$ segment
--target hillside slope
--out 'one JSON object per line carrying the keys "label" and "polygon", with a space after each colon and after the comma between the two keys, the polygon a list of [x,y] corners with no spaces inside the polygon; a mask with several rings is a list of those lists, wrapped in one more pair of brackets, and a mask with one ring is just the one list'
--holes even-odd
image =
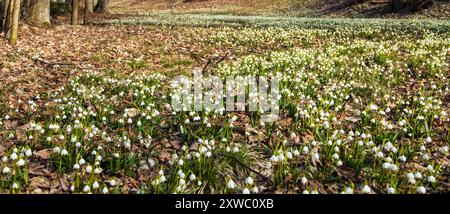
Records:
{"label": "hillside slope", "polygon": [[351,3],[355,0],[162,0],[113,0],[111,4],[112,13],[119,14],[142,14],[160,12],[191,13],[230,14],[248,15],[269,14],[278,14],[314,17],[401,17],[432,18],[442,18],[446,19],[450,17],[450,0],[438,0],[433,7],[414,14],[402,13],[387,13],[387,0],[368,0],[363,3]]}

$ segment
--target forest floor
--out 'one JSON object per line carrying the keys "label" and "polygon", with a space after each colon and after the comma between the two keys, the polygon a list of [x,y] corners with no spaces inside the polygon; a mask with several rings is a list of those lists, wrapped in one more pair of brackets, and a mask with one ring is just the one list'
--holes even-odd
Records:
{"label": "forest floor", "polygon": [[[449,192],[449,89],[450,25],[444,20],[428,20],[300,18],[296,17],[223,15],[215,13],[179,13],[161,12],[142,15],[130,14],[113,1],[113,15],[96,17],[94,24],[86,26],[72,26],[65,24],[67,17],[60,17],[52,27],[45,29],[21,25],[18,46],[12,47],[5,44],[0,45],[0,148],[1,192],[10,193],[239,193],[397,193]],[[170,105],[177,88],[171,88],[170,80],[179,75],[191,76],[193,69],[198,67],[206,73],[220,76],[239,75],[281,76],[280,118],[274,123],[262,123],[260,114],[252,112],[174,112]],[[130,7],[142,8],[141,4],[127,1]],[[167,4],[151,6],[161,9]],[[191,4],[209,4],[204,2],[195,2]]]}

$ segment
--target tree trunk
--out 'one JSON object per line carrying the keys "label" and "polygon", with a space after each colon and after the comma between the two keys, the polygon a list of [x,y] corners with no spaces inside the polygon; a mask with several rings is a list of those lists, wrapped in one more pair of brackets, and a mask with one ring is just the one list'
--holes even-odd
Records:
{"label": "tree trunk", "polygon": [[20,0],[10,0],[14,2],[13,6],[13,10],[11,22],[11,33],[9,39],[9,44],[12,45],[16,45],[17,41],[18,32],[20,13]]}
{"label": "tree trunk", "polygon": [[108,13],[109,7],[109,0],[98,0],[97,4],[95,8],[95,12],[98,13]]}
{"label": "tree trunk", "polygon": [[0,32],[4,31],[3,30],[3,27],[4,13],[5,12],[4,7],[5,0],[0,0]]}
{"label": "tree trunk", "polygon": [[27,21],[29,24],[37,26],[50,25],[50,0],[33,0],[30,7],[29,16],[27,19]]}
{"label": "tree trunk", "polygon": [[72,0],[72,7],[71,24],[73,25],[77,25],[78,23],[78,0]]}
{"label": "tree trunk", "polygon": [[93,8],[92,4],[92,0],[85,0],[84,3],[84,15],[83,24],[86,25],[89,23],[91,15],[92,15]]}
{"label": "tree trunk", "polygon": [[8,38],[9,36],[9,32],[11,25],[11,19],[13,12],[13,0],[5,0],[5,19],[3,23],[3,27],[2,27],[5,38]]}

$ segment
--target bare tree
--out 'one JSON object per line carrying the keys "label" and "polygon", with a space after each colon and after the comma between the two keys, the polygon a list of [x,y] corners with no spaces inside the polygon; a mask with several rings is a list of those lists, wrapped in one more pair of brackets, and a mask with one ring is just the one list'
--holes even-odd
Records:
{"label": "bare tree", "polygon": [[85,0],[84,3],[84,15],[83,24],[86,25],[89,23],[91,15],[92,15],[93,9],[93,4],[92,0]]}
{"label": "bare tree", "polygon": [[46,25],[50,25],[50,0],[31,0],[31,1],[28,13],[28,17],[26,21],[30,24],[38,26]]}
{"label": "bare tree", "polygon": [[13,4],[9,4],[13,7],[11,21],[11,32],[9,38],[9,44],[14,45],[16,45],[17,41],[18,33],[19,22],[20,14],[20,8],[21,0],[10,0],[14,3]]}
{"label": "bare tree", "polygon": [[71,24],[73,25],[77,25],[78,23],[78,0],[72,0],[72,7]]}
{"label": "bare tree", "polygon": [[95,12],[100,13],[108,13],[109,9],[109,0],[98,0],[97,4],[95,8]]}

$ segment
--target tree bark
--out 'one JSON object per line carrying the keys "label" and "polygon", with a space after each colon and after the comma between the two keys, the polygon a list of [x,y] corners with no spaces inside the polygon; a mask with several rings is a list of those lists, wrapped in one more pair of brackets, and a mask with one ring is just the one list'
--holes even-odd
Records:
{"label": "tree bark", "polygon": [[92,4],[92,0],[85,0],[84,3],[84,15],[83,24],[86,25],[90,22],[90,18],[92,14],[93,8]]}
{"label": "tree bark", "polygon": [[109,11],[109,0],[98,0],[97,4],[95,8],[95,12],[98,13],[108,13]]}
{"label": "tree bark", "polygon": [[20,13],[20,0],[10,0],[14,2],[13,6],[13,10],[11,22],[11,33],[9,39],[9,44],[12,45],[16,45],[17,41],[18,32]]}
{"label": "tree bark", "polygon": [[78,0],[72,0],[72,7],[71,24],[73,25],[77,25],[78,23]]}
{"label": "tree bark", "polygon": [[3,31],[5,38],[8,38],[9,36],[9,32],[11,25],[11,19],[13,11],[13,0],[5,0],[5,19],[3,23]]}
{"label": "tree bark", "polygon": [[50,25],[50,0],[33,0],[30,6],[29,17],[27,18],[27,22],[32,25],[39,26]]}
{"label": "tree bark", "polygon": [[4,13],[5,12],[4,7],[5,0],[0,0],[0,32],[4,31],[3,30],[3,27]]}

